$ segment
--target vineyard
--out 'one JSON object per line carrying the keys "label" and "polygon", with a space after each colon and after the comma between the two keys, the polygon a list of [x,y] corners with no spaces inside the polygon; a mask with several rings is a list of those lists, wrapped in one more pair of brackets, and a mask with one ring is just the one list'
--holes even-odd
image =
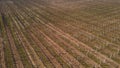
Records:
{"label": "vineyard", "polygon": [[120,1],[118,0],[0,0],[0,68],[120,68],[120,15]]}

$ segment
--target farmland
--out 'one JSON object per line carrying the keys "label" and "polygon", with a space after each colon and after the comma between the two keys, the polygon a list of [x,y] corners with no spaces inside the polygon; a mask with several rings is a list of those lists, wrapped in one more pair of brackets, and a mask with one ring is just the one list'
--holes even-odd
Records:
{"label": "farmland", "polygon": [[120,68],[120,15],[120,1],[118,0],[0,0],[0,68]]}

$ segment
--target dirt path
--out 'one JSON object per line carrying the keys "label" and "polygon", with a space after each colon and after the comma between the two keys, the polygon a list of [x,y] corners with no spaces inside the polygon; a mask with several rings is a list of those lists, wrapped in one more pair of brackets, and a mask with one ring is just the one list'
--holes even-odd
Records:
{"label": "dirt path", "polygon": [[0,36],[0,68],[6,68],[5,63],[4,50],[3,40]]}

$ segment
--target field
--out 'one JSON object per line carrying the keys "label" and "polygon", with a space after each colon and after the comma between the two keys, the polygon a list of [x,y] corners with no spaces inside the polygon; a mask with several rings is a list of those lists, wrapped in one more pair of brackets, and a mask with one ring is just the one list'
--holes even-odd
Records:
{"label": "field", "polygon": [[120,1],[118,0],[0,0],[0,68],[120,68],[120,15]]}

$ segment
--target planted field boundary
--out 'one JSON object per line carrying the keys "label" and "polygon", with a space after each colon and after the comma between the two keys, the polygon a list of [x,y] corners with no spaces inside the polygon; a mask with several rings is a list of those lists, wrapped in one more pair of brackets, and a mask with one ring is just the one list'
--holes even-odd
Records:
{"label": "planted field boundary", "polygon": [[93,0],[90,1],[86,0],[75,1],[71,0],[62,0],[58,1],[54,0],[49,1],[47,0],[0,0],[0,68],[120,68],[120,22],[120,13],[119,15],[120,9],[120,3],[116,0],[112,1],[112,0],[107,1]]}

